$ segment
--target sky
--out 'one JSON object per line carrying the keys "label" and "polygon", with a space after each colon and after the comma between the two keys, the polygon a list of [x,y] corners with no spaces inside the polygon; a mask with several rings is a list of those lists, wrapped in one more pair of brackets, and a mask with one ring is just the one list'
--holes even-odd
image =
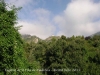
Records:
{"label": "sky", "polygon": [[42,39],[44,39],[52,35],[58,36],[65,35],[66,37],[70,37],[74,35],[77,36],[81,35],[86,36],[88,36],[97,32],[100,31],[100,0],[6,0],[4,1],[10,5],[15,5],[17,7],[22,7],[22,8],[18,13],[18,24],[16,25],[22,25],[21,29],[18,31],[22,34],[26,34],[35,35],[41,38]]}

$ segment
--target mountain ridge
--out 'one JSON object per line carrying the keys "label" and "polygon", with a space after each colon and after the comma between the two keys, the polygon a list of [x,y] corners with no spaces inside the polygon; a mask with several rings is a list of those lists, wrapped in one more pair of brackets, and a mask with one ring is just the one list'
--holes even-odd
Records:
{"label": "mountain ridge", "polygon": [[[38,43],[38,41],[43,41],[43,40],[43,39],[40,38],[35,35],[25,34],[20,35],[22,36],[22,39],[25,39],[23,40],[29,43],[31,42]],[[62,36],[56,36],[52,35],[50,36],[45,39],[44,38],[44,41],[51,41],[53,38],[57,40]],[[100,31],[98,32],[97,32],[89,36],[85,36],[88,37],[92,37],[96,35],[100,35]]]}

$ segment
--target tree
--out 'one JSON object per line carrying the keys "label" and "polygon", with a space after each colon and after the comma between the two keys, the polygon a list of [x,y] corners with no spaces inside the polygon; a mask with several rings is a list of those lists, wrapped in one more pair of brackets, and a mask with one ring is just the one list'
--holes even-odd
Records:
{"label": "tree", "polygon": [[[17,18],[17,11],[18,9],[14,7],[10,10],[7,10],[6,6],[7,6],[5,2],[3,1],[5,0],[0,0],[0,70],[3,74],[4,72],[4,75],[8,74],[7,69],[16,69],[16,70],[24,67],[25,66],[24,63],[25,60],[24,55],[23,46],[23,42],[18,31],[15,27],[15,25]],[[12,72],[12,74],[20,74],[20,72],[14,73],[16,72]]]}
{"label": "tree", "polygon": [[[25,54],[26,54],[24,50],[25,50],[24,47],[24,43],[22,39],[20,33],[19,35],[18,28],[20,27],[15,27],[15,26],[17,19],[17,11],[21,8],[17,8],[14,6],[10,7],[10,10],[7,10],[7,4],[3,1],[5,0],[0,0],[0,75],[39,75],[42,73],[36,72],[28,72],[23,70],[26,69],[30,69],[30,67],[37,68],[37,64],[38,66],[37,62],[34,61],[32,64],[29,63],[25,56]],[[11,72],[8,72],[9,71]]]}

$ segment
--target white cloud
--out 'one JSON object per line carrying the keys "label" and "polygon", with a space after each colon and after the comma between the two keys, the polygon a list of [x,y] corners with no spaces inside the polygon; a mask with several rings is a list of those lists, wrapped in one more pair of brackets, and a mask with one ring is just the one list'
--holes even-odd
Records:
{"label": "white cloud", "polygon": [[[41,0],[35,1],[37,0],[6,0],[6,2],[11,3],[13,6],[13,4],[17,6],[21,6],[23,7],[23,11],[20,16],[24,19],[23,21],[19,21],[19,25],[23,25],[22,29],[19,31],[24,34],[28,34],[35,35],[43,39],[44,39],[49,36],[55,34],[56,31],[57,33],[57,35],[64,35],[68,36],[77,35],[90,35],[100,30],[100,13],[99,15],[100,9],[100,2],[96,3],[92,2],[95,0],[71,0],[71,2],[67,5],[65,10],[62,12],[63,13],[54,17],[54,22],[59,26],[59,30],[56,30],[57,27],[53,25],[56,25],[53,23],[51,17],[52,19],[52,12],[49,11],[43,8],[34,9],[36,8],[33,6],[37,4],[42,1]],[[62,0],[57,1],[59,2]],[[31,16],[31,20],[30,18]],[[30,22],[27,22],[28,21]]]}
{"label": "white cloud", "polygon": [[34,13],[38,16],[49,16],[50,15],[50,11],[46,10],[42,8],[38,8],[38,9],[33,10],[33,14]]}
{"label": "white cloud", "polygon": [[[33,9],[32,13],[36,19],[40,22],[48,22],[50,17],[51,16],[51,12],[47,10],[42,8],[39,8],[34,10]],[[50,23],[48,23],[48,24],[49,24]]]}
{"label": "white cloud", "polygon": [[26,34],[35,35],[43,39],[44,39],[53,34],[55,30],[53,26],[52,25],[50,26],[51,25],[48,26],[37,23],[38,24],[34,23],[36,24],[32,23],[30,23],[22,21],[21,22],[20,20],[18,25],[22,25],[24,27],[20,28],[22,29],[18,31],[22,34]]}
{"label": "white cloud", "polygon": [[20,29],[22,30],[18,30],[23,34],[28,34],[35,35],[43,39],[47,38],[49,36],[53,35],[55,31],[55,27],[52,23],[52,21],[50,21],[50,11],[46,10],[42,8],[37,9],[33,10],[33,12],[32,13],[35,18],[36,19],[31,22],[26,22],[28,21],[24,22],[26,21],[21,21],[17,22],[20,24],[18,25],[22,25],[24,26]]}
{"label": "white cloud", "polygon": [[[23,11],[24,12],[20,13],[20,17],[21,17],[24,19],[20,19],[18,22],[18,25],[22,25],[23,27],[18,31],[22,34],[28,34],[35,35],[43,39],[47,38],[49,36],[53,35],[55,32],[55,27],[52,23],[52,19],[51,21],[50,18],[52,14],[51,12],[45,9],[41,8],[39,8],[35,9],[34,6],[35,5],[37,5],[41,0],[36,1],[38,0],[6,0],[7,3],[13,5],[13,4],[18,7],[20,6],[23,7]],[[25,18],[23,18],[24,16]]]}
{"label": "white cloud", "polygon": [[61,33],[66,34],[66,36],[79,35],[86,35],[84,36],[89,35],[95,33],[96,31],[100,31],[100,27],[99,23],[100,25],[100,20],[97,20],[97,21],[95,20],[99,18],[100,19],[100,13],[99,15],[100,11],[100,3],[94,3],[93,0],[72,0],[71,3],[68,4],[66,8],[63,12],[62,15],[57,15],[54,19],[55,23],[58,24],[61,31]]}

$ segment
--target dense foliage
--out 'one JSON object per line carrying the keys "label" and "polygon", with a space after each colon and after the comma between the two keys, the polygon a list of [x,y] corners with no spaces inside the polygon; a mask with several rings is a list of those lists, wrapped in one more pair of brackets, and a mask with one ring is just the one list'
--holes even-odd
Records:
{"label": "dense foliage", "polygon": [[10,10],[7,10],[7,4],[3,1],[5,0],[0,0],[0,75],[26,75],[24,74],[29,75],[40,75],[40,73],[36,72],[21,71],[23,70],[21,69],[26,70],[24,69],[28,70],[30,66],[34,66],[32,67],[37,68],[39,67],[39,64],[35,61],[31,64],[26,58],[25,53],[26,55],[24,48],[24,43],[21,37],[21,36],[18,31],[18,27],[15,27],[16,22],[17,18],[17,12],[19,9],[20,8],[15,8],[15,6],[10,7]]}
{"label": "dense foliage", "polygon": [[[49,41],[45,41],[45,40],[41,42],[36,43],[38,44],[33,43],[29,43],[27,46],[27,50],[26,48],[27,53],[31,53],[32,57],[34,56],[36,60],[40,62],[41,63],[41,67],[45,70],[43,71],[42,71],[44,75],[100,75],[100,36],[96,36],[90,37],[87,39],[87,37],[85,38],[82,36],[73,36],[69,38],[64,37],[66,36],[61,36],[61,38],[57,39],[56,38],[52,38],[50,42],[50,39]],[[29,59],[30,58],[30,54],[28,54],[27,54]],[[30,59],[31,61],[32,59],[32,58]]]}

